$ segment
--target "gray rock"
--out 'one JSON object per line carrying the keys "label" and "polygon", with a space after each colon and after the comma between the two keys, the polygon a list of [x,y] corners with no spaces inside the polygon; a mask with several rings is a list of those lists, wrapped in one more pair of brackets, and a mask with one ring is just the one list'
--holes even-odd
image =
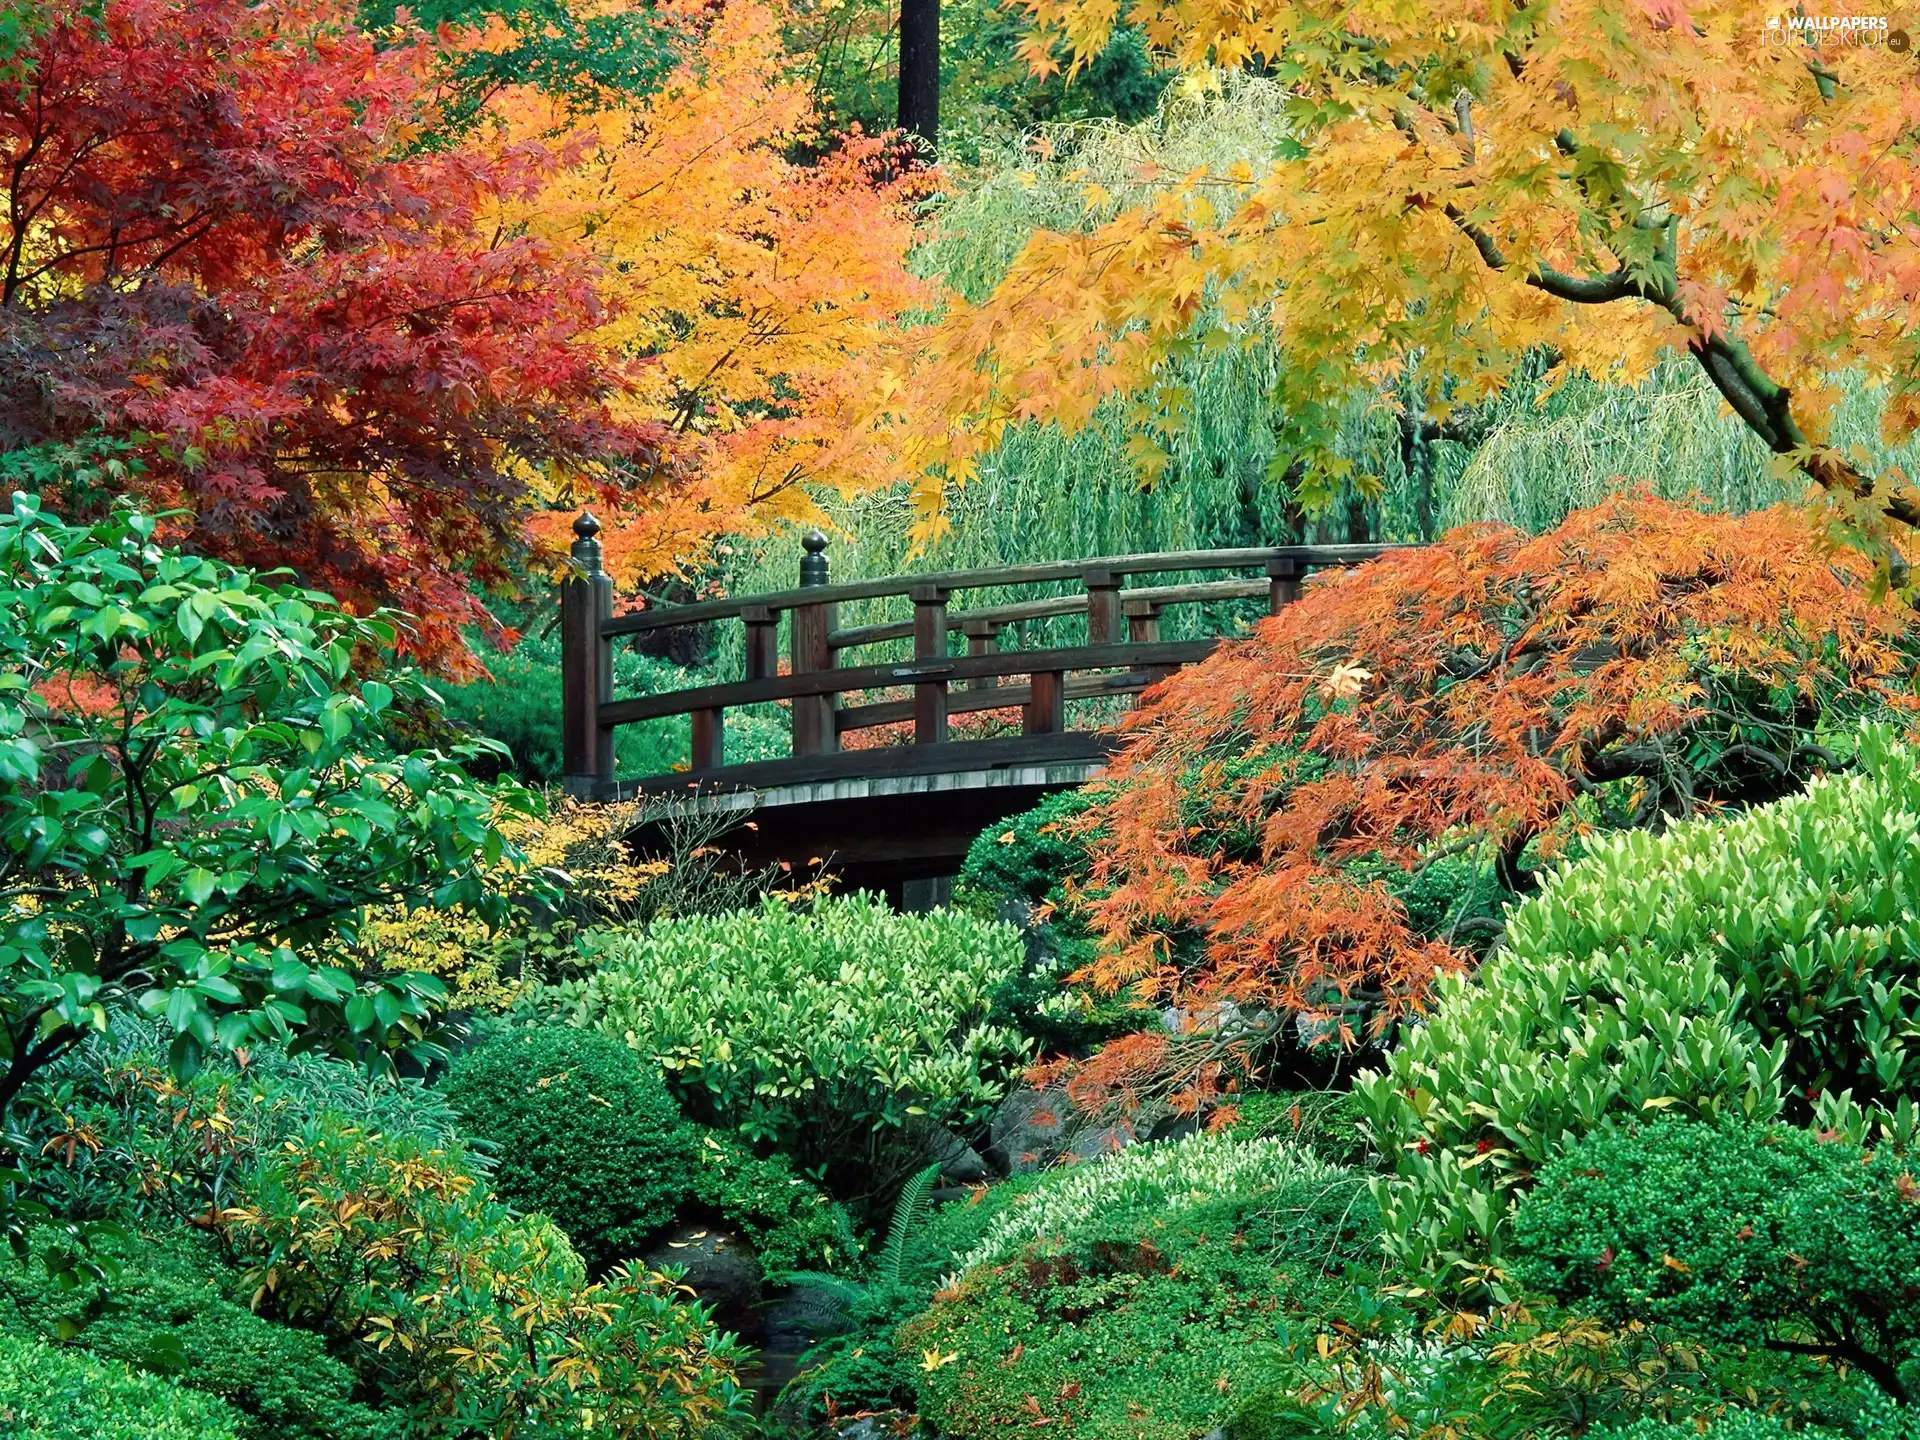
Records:
{"label": "gray rock", "polygon": [[970,1145],[946,1126],[935,1123],[929,1125],[926,1132],[924,1152],[928,1160],[940,1164],[940,1177],[953,1184],[969,1186],[984,1184],[991,1177],[988,1167],[982,1156]]}
{"label": "gray rock", "polygon": [[991,1149],[1009,1176],[1043,1167],[1062,1147],[1073,1109],[1063,1088],[1039,1090],[1027,1088],[1011,1092],[996,1111],[990,1126]]}
{"label": "gray rock", "polygon": [[685,1271],[681,1281],[702,1300],[712,1305],[727,1328],[758,1327],[755,1309],[761,1296],[761,1268],[750,1246],[741,1237],[722,1228],[683,1224],[677,1226],[643,1258],[650,1268],[678,1267]]}

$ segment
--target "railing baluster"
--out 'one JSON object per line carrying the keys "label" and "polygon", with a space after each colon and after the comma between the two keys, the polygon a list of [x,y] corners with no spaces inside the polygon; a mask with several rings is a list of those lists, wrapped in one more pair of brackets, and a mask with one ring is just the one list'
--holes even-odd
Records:
{"label": "railing baluster", "polygon": [[561,585],[563,789],[576,799],[602,799],[615,779],[613,729],[600,723],[600,706],[612,699],[612,647],[602,628],[612,615],[613,581],[603,570],[598,521],[584,511],[572,526],[577,537],[570,550],[578,570]]}
{"label": "railing baluster", "polygon": [[[947,654],[946,633],[946,615],[947,589],[932,585],[919,585],[909,593],[914,605],[914,655],[916,660],[945,659]],[[947,682],[943,679],[914,685],[915,725],[915,743],[921,745],[942,743],[948,737]]]}
{"label": "railing baluster", "polygon": [[1088,608],[1087,643],[1091,645],[1118,643],[1120,630],[1120,597],[1122,578],[1108,568],[1090,568],[1082,572],[1082,580],[1088,594]]}
{"label": "railing baluster", "polygon": [[767,678],[777,674],[778,614],[766,605],[750,604],[742,608],[741,615],[746,631],[746,640],[743,678],[749,680]]}
{"label": "railing baluster", "polygon": [[717,708],[690,711],[690,768],[695,771],[716,768],[724,764],[724,710]]}
{"label": "railing baluster", "polygon": [[[797,605],[792,612],[790,639],[792,673],[797,675],[835,668],[835,656],[828,639],[835,626],[835,605],[825,603]],[[834,715],[836,696],[828,695],[796,697],[792,703],[792,751],[796,757],[836,752],[839,747]],[[816,529],[807,531],[802,540],[804,555],[800,563],[800,584],[804,589],[829,584],[827,537]]]}
{"label": "railing baluster", "polygon": [[1025,710],[1023,732],[1028,735],[1061,733],[1065,730],[1064,672],[1054,671],[1034,671],[1030,677],[1030,696]]}
{"label": "railing baluster", "polygon": [[[1139,644],[1156,643],[1161,639],[1160,618],[1160,604],[1154,600],[1126,600],[1122,606],[1128,623],[1128,643]],[[1157,683],[1173,673],[1176,667],[1162,666],[1139,666],[1135,672],[1142,674],[1149,685]]]}
{"label": "railing baluster", "polygon": [[1269,592],[1270,614],[1277,614],[1288,604],[1299,598],[1304,567],[1298,558],[1291,556],[1279,556],[1267,561],[1265,568],[1270,581]]}
{"label": "railing baluster", "polygon": [[[968,656],[998,653],[998,623],[989,619],[967,619],[962,622],[962,631],[966,638]],[[966,688],[997,688],[1000,682],[998,676],[982,676],[973,678],[965,682]]]}

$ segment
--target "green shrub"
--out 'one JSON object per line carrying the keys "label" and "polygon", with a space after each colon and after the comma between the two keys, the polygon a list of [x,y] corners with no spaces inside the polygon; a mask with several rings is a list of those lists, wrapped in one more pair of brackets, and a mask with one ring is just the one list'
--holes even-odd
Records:
{"label": "green shrub", "polygon": [[1367,1162],[1371,1148],[1362,1127],[1359,1105],[1350,1091],[1320,1089],[1244,1093],[1230,1098],[1237,1116],[1229,1128],[1235,1135],[1270,1137],[1301,1144],[1332,1164],[1360,1166]]}
{"label": "green shrub", "polygon": [[757,1142],[772,1142],[810,1164],[871,1163],[876,1143],[897,1145],[909,1120],[921,1115],[960,1125],[982,1115],[1002,1093],[1005,1073],[1028,1052],[1020,1035],[986,1020],[991,989],[1020,964],[1021,942],[1014,928],[954,911],[898,915],[870,895],[820,901],[808,912],[770,898],[759,910],[658,921],[641,931],[607,934],[597,941],[600,969],[589,979],[557,988],[574,1022],[616,1036],[663,1067],[691,1108]]}
{"label": "green shrub", "polygon": [[999,1215],[965,1258],[967,1268],[925,1313],[899,1327],[897,1345],[913,1362],[921,1415],[942,1433],[972,1440],[1043,1421],[1081,1435],[1152,1440],[1196,1435],[1230,1416],[1264,1372],[1264,1346],[1278,1315],[1317,1305],[1378,1247],[1375,1219],[1363,1180],[1277,1142],[1199,1136],[1182,1144],[1148,1147],[1056,1173]]}
{"label": "green shrub", "polygon": [[216,1259],[202,1237],[181,1233],[94,1241],[93,1254],[114,1262],[110,1280],[75,1278],[70,1271],[44,1264],[55,1236],[44,1230],[35,1236],[34,1257],[23,1262],[0,1256],[0,1284],[13,1310],[10,1317],[47,1342],[72,1338],[93,1355],[165,1377],[186,1388],[216,1396],[234,1409],[241,1435],[262,1440],[399,1440],[404,1427],[354,1400],[355,1374],[329,1353],[320,1335],[271,1322],[236,1300],[240,1278]]}
{"label": "green shrub", "polygon": [[596,1271],[639,1254],[648,1238],[669,1222],[692,1185],[697,1137],[653,1066],[617,1040],[570,1026],[552,1024],[510,1029],[457,1056],[440,1088],[470,1135],[490,1146],[495,1156],[494,1187],[499,1198],[523,1211],[540,1211],[560,1225],[588,1265]]}
{"label": "green shrub", "polygon": [[494,1199],[457,1152],[323,1120],[263,1159],[240,1201],[220,1214],[222,1238],[243,1258],[248,1279],[273,1314],[320,1329],[420,1436],[512,1435],[518,1440],[689,1440],[743,1415],[746,1401],[735,1375],[741,1352],[732,1337],[716,1333],[705,1308],[685,1303],[666,1276],[620,1266],[594,1284],[563,1233],[542,1215],[519,1216]]}
{"label": "green shrub", "polygon": [[847,1212],[815,1184],[796,1173],[790,1161],[780,1155],[762,1156],[728,1132],[708,1131],[700,1135],[691,1191],[693,1200],[739,1231],[752,1247],[766,1275],[775,1277],[801,1270],[838,1271],[853,1265],[860,1245]]}
{"label": "green shrub", "polygon": [[23,1440],[241,1440],[240,1418],[219,1400],[114,1362],[97,1360],[78,1350],[51,1347],[16,1332],[0,1331],[0,1433]]}
{"label": "green shrub", "polygon": [[1887,1147],[1868,1152],[1839,1138],[1825,1141],[1788,1126],[1712,1125],[1681,1120],[1605,1130],[1586,1138],[1544,1168],[1514,1219],[1509,1260],[1515,1280],[1614,1322],[1660,1325],[1727,1344],[1807,1348],[1855,1366],[1898,1399],[1909,1395],[1901,1370],[1920,1358],[1920,1188],[1912,1160]]}
{"label": "green shrub", "polygon": [[1390,1248],[1427,1273],[1499,1258],[1512,1202],[1537,1168],[1606,1121],[1668,1106],[1683,1114],[1771,1119],[1787,1106],[1858,1140],[1872,1131],[1908,1143],[1920,1132],[1920,920],[1911,901],[1920,877],[1920,759],[1877,726],[1862,732],[1860,773],[1814,781],[1804,793],[1732,818],[1605,837],[1508,917],[1506,944],[1473,978],[1442,978],[1430,1020],[1406,1031],[1386,1070],[1355,1085],[1378,1148],[1399,1170],[1381,1194]]}
{"label": "green shrub", "polygon": [[1795,1436],[1805,1440],[1840,1440],[1840,1432],[1823,1427],[1800,1427],[1779,1416],[1747,1411],[1731,1411],[1708,1422],[1642,1420],[1624,1428],[1605,1431],[1601,1440],[1791,1440]]}
{"label": "green shrub", "polygon": [[1066,883],[1085,880],[1092,870],[1087,837],[1075,832],[1071,822],[1094,805],[1099,791],[1093,786],[1050,795],[1033,808],[988,828],[971,843],[956,885],[956,902],[971,900],[991,914],[1001,900],[1018,898],[1035,905],[1061,899]]}

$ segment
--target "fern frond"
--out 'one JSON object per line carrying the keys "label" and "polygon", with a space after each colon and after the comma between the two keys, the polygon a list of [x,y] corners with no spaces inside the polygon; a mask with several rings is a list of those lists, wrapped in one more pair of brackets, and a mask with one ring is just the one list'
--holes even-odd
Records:
{"label": "fern frond", "polygon": [[876,1260],[875,1277],[877,1283],[896,1286],[900,1281],[908,1242],[914,1232],[927,1216],[931,1191],[940,1173],[939,1163],[932,1163],[914,1175],[902,1189],[896,1202],[886,1242]]}

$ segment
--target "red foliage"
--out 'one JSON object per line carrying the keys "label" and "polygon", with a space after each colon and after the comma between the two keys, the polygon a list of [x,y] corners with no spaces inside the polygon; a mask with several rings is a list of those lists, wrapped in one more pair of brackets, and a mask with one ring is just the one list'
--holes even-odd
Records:
{"label": "red foliage", "polygon": [[[1415,931],[1388,886],[1351,868],[1365,857],[1410,872],[1442,847],[1471,842],[1513,887],[1530,883],[1520,860],[1548,857],[1588,825],[1642,824],[1788,789],[1830,756],[1814,742],[1814,720],[1888,706],[1911,710],[1916,637],[1906,605],[1869,594],[1869,564],[1826,543],[1815,519],[1787,507],[1732,519],[1633,494],[1577,515],[1543,538],[1482,526],[1315,581],[1298,602],[1151,693],[1085,826],[1098,831],[1086,904],[1104,953],[1079,979],[1196,1012],[1225,1001],[1335,1019],[1337,1036],[1363,1011],[1376,1029],[1420,1008],[1437,972],[1469,962],[1467,954]],[[1077,1073],[1077,1099],[1111,1100],[1184,1047],[1157,1037],[1111,1051]]]}
{"label": "red foliage", "polygon": [[[587,336],[605,318],[585,259],[530,239],[501,239],[475,217],[531,190],[562,159],[536,147],[426,149],[418,143],[432,116],[433,44],[419,38],[376,47],[344,0],[254,5],[238,0],[48,0],[0,87],[0,177],[6,186],[0,262],[0,436],[12,447],[72,441],[98,431],[140,436],[134,487],[146,502],[189,509],[192,543],[251,565],[288,564],[357,607],[398,603],[419,617],[411,648],[445,664],[467,663],[458,627],[485,619],[470,582],[502,579],[523,541],[515,504],[528,472],[553,465],[593,475],[653,450],[657,426],[615,420],[607,405],[633,372]],[[65,504],[79,510],[104,498],[70,485]]]}

